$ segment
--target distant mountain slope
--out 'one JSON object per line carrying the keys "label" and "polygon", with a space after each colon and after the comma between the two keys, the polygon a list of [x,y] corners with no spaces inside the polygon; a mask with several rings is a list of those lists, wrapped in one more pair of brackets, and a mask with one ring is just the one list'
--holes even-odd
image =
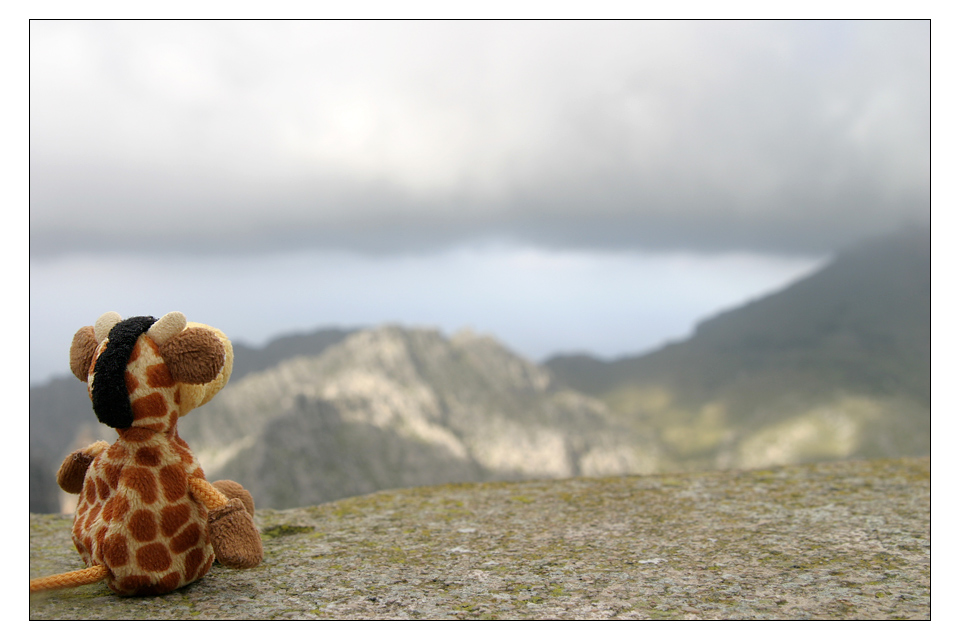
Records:
{"label": "distant mountain slope", "polygon": [[556,357],[545,363],[558,379],[575,389],[601,397],[642,431],[656,432],[669,455],[691,466],[751,466],[857,456],[892,455],[921,455],[929,452],[930,369],[930,243],[928,230],[912,229],[860,245],[842,253],[821,271],[777,293],[703,322],[688,341],[671,345],[647,355],[606,362],[586,356]]}
{"label": "distant mountain slope", "polygon": [[299,356],[307,356],[320,354],[328,347],[338,343],[359,329],[353,328],[349,329],[329,328],[306,333],[284,335],[272,340],[260,348],[251,347],[241,342],[233,341],[235,359],[234,368],[231,379],[236,382],[250,373],[267,369],[274,366],[287,359]]}
{"label": "distant mountain slope", "polygon": [[548,372],[513,354],[493,339],[464,332],[447,339],[436,330],[386,327],[355,333],[317,356],[295,358],[231,384],[209,405],[185,418],[181,432],[196,452],[210,478],[230,477],[246,485],[265,506],[285,508],[388,488],[445,482],[616,474],[657,470],[656,452],[597,401],[554,385]]}

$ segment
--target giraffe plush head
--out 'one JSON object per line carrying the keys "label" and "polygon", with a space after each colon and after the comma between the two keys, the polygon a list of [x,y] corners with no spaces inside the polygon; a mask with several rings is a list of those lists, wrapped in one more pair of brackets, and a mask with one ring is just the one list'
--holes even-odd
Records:
{"label": "giraffe plush head", "polygon": [[[76,377],[87,384],[95,412],[102,423],[117,428],[127,428],[133,423],[133,412],[158,411],[159,398],[150,394],[165,390],[164,396],[172,396],[178,416],[183,416],[195,408],[209,401],[228,381],[232,370],[233,354],[231,343],[223,333],[212,327],[188,321],[181,312],[170,312],[158,320],[148,316],[133,317],[123,321],[116,312],[108,312],[99,318],[95,325],[81,328],[74,337],[70,352],[70,368]],[[154,385],[148,385],[139,391],[126,389],[130,381],[142,377]]]}
{"label": "giraffe plush head", "polygon": [[251,495],[231,480],[209,484],[186,442],[177,433],[178,418],[208,401],[226,384],[232,369],[233,353],[229,340],[219,330],[196,323],[188,323],[182,313],[172,312],[159,319],[143,316],[124,319],[112,311],[76,333],[70,351],[70,369],[86,385],[98,420],[117,430],[119,438],[112,446],[101,441],[69,454],[58,472],[58,482],[65,491],[79,494],[72,539],[88,569],[31,581],[31,592],[107,580],[108,587],[120,595],[162,594],[204,577],[215,559],[232,568],[256,567],[262,558],[262,544],[252,519],[254,507]]}

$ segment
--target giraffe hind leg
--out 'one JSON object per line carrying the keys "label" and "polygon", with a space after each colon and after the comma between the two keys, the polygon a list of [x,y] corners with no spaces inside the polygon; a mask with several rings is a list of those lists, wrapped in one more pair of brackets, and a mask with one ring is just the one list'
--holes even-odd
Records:
{"label": "giraffe hind leg", "polygon": [[217,561],[230,568],[243,569],[255,567],[262,561],[263,555],[262,541],[252,517],[238,498],[231,498],[227,504],[210,512],[208,518],[208,533]]}
{"label": "giraffe hind leg", "polygon": [[252,516],[240,498],[227,498],[221,490],[201,478],[189,477],[188,481],[191,493],[195,498],[206,506],[209,511],[207,521],[209,538],[214,550],[216,558],[223,565],[233,568],[253,568],[261,562],[263,555],[262,542]]}
{"label": "giraffe hind leg", "polygon": [[242,502],[247,512],[252,516],[254,515],[254,501],[252,495],[240,484],[231,480],[219,480],[212,483],[214,487],[221,491],[228,499],[237,498]]}

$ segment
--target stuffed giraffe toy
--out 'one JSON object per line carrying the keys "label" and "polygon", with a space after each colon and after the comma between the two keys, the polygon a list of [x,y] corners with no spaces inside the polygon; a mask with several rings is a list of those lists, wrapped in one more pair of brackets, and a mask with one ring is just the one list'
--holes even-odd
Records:
{"label": "stuffed giraffe toy", "polygon": [[120,437],[112,446],[101,440],[67,456],[58,473],[58,483],[65,492],[80,494],[71,537],[87,569],[31,580],[30,592],[71,587],[103,581],[118,595],[155,595],[169,592],[198,580],[208,572],[215,559],[229,568],[252,568],[260,563],[263,553],[261,539],[252,519],[254,504],[251,495],[238,483],[222,480],[210,485],[186,442],[177,433],[178,418],[210,400],[227,382],[232,371],[233,351],[229,339],[219,330],[197,323],[188,323],[182,313],[172,312],[159,319],[142,316],[123,319],[113,311],[75,333],[70,352],[71,372],[87,384],[94,411],[101,422],[116,429]]}

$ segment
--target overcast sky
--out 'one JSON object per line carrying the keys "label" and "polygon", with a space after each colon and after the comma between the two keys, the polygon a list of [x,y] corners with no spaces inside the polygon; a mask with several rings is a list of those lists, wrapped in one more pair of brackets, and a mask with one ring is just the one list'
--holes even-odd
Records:
{"label": "overcast sky", "polygon": [[930,34],[928,22],[105,22],[32,21],[30,30],[31,100],[31,381],[67,373],[66,355],[73,332],[111,308],[126,316],[181,310],[191,319],[216,325],[236,339],[255,344],[280,333],[326,326],[402,322],[492,332],[521,354],[537,359],[560,351],[588,351],[607,357],[643,351],[688,334],[697,320],[773,290],[813,270],[836,249],[913,221],[929,221]]}

